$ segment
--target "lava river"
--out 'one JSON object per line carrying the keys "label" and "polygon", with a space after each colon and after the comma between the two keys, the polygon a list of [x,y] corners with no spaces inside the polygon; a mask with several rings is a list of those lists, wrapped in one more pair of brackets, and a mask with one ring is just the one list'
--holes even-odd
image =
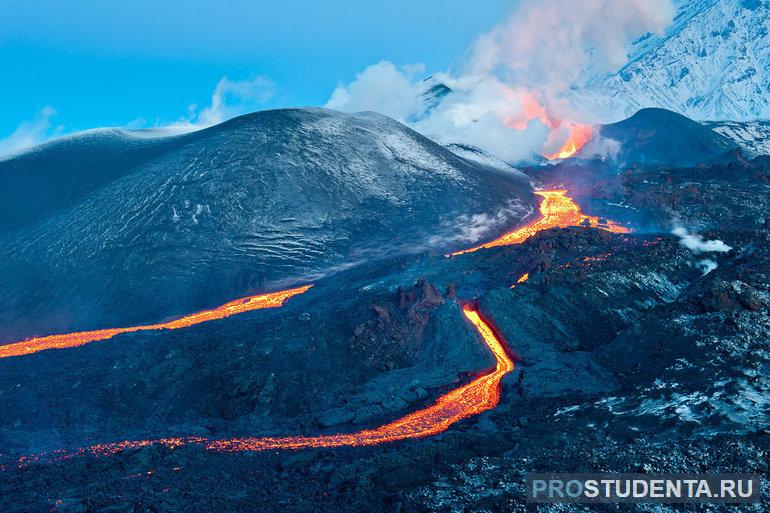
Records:
{"label": "lava river", "polygon": [[481,249],[507,245],[520,244],[541,231],[557,227],[563,228],[571,226],[589,225],[616,233],[629,233],[629,229],[613,221],[602,221],[597,217],[584,214],[578,204],[567,195],[568,190],[546,190],[534,192],[543,198],[538,210],[542,216],[535,221],[504,234],[495,240],[470,248],[452,253],[451,256],[472,252]]}
{"label": "lava river", "polygon": [[281,307],[290,297],[303,293],[309,289],[311,285],[237,299],[212,309],[205,310],[178,318],[174,320],[155,324],[77,332],[39,337],[0,346],[0,358],[16,357],[51,349],[61,349],[81,346],[93,342],[109,339],[119,334],[152,330],[176,330],[250,311],[260,309]]}
{"label": "lava river", "polygon": [[431,405],[376,428],[349,433],[312,436],[246,437],[215,440],[199,437],[180,437],[127,441],[94,445],[73,451],[58,451],[47,454],[23,457],[18,462],[19,467],[38,460],[59,461],[84,455],[107,456],[126,450],[152,446],[162,446],[173,448],[188,445],[200,445],[209,450],[229,452],[316,448],[347,446],[366,446],[414,438],[421,438],[441,433],[458,421],[494,408],[500,400],[500,384],[503,377],[514,369],[515,363],[507,353],[502,340],[486,319],[472,306],[465,304],[462,311],[469,322],[473,325],[496,360],[495,367],[464,385],[441,396]]}
{"label": "lava river", "polygon": [[[500,400],[500,384],[503,377],[514,369],[515,363],[507,353],[502,340],[486,319],[471,305],[463,304],[463,315],[473,325],[496,360],[495,367],[466,384],[439,397],[435,403],[379,427],[348,433],[311,436],[245,437],[214,439],[194,436],[133,440],[94,445],[71,451],[64,450],[46,454],[23,457],[18,461],[19,465],[41,460],[56,461],[80,455],[110,455],[129,449],[151,446],[163,446],[171,448],[188,445],[202,446],[210,450],[231,452],[354,446],[365,446],[414,438],[422,438],[443,432],[456,422],[494,408]],[[240,299],[221,306],[160,324],[93,331],[37,338],[0,347],[0,357],[17,356],[47,349],[78,346],[97,340],[104,340],[120,333],[148,330],[177,329],[255,309],[281,306],[288,299],[307,290],[309,286]],[[537,233],[548,228],[584,225],[588,224],[617,233],[627,233],[628,229],[612,221],[600,222],[598,217],[583,214],[579,206],[566,195],[567,190],[549,190],[536,192],[544,198],[539,207],[541,217],[492,241],[454,254],[461,254],[484,248],[521,243]],[[519,284],[527,279],[526,274],[520,278]]]}

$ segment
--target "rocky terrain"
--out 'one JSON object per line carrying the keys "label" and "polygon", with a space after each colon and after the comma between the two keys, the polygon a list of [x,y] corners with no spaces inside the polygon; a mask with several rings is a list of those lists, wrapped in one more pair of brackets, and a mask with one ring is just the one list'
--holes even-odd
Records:
{"label": "rocky terrain", "polygon": [[685,167],[712,162],[738,148],[738,144],[724,136],[686,117],[664,109],[647,108],[639,111],[629,118],[619,122],[601,126],[599,132],[601,139],[612,141],[616,150],[610,156],[621,164],[629,163],[636,164],[654,164]]}
{"label": "rocky terrain", "polygon": [[[127,334],[83,347],[0,360],[0,508],[10,513],[38,512],[392,511],[524,511],[523,475],[530,471],[757,472],[763,476],[764,503],[733,508],[739,511],[764,511],[768,505],[770,426],[770,161],[766,156],[750,159],[735,147],[690,166],[645,160],[650,147],[625,140],[626,161],[575,159],[523,170],[542,188],[566,187],[585,212],[631,225],[635,231],[621,235],[583,226],[546,230],[518,245],[485,249],[448,258],[438,248],[387,255],[314,280],[314,287],[280,308],[247,313],[177,331]],[[200,446],[132,448],[115,454],[17,463],[21,455],[98,443],[163,436],[289,435],[349,432],[387,422],[420,408],[494,364],[477,334],[460,315],[460,301],[476,300],[516,356],[517,368],[503,379],[501,403],[494,409],[458,423],[436,436],[368,447],[232,453],[211,451]],[[649,505],[592,507],[594,511],[650,511]],[[725,507],[702,505],[691,510],[723,511]],[[579,506],[550,508],[554,511],[586,511]],[[535,210],[536,200],[522,200],[525,209]],[[712,134],[695,131],[692,141]],[[679,511],[661,505],[654,511]]]}

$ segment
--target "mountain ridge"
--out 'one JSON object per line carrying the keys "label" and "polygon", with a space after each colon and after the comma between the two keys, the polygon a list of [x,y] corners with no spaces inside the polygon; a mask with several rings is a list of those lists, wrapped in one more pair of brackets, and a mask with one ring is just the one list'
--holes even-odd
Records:
{"label": "mountain ridge", "polygon": [[765,0],[678,0],[678,11],[673,23],[662,37],[648,34],[634,43],[627,63],[617,72],[591,79],[585,86],[567,93],[573,104],[583,106],[583,113],[588,119],[603,122],[621,119],[644,107],[661,107],[676,111],[698,121],[713,120],[749,121],[770,117],[770,3]]}

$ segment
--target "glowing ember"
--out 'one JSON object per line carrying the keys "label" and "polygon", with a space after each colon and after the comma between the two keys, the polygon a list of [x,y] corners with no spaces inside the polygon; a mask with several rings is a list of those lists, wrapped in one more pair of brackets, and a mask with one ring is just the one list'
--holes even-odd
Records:
{"label": "glowing ember", "polygon": [[516,285],[520,284],[528,280],[529,278],[529,273],[524,273],[523,275],[519,277],[515,284],[510,287],[512,289],[516,287]]}
{"label": "glowing ember", "polygon": [[50,349],[59,349],[77,347],[93,342],[109,339],[118,334],[150,330],[179,329],[207,322],[258,309],[281,307],[290,298],[306,291],[313,285],[307,285],[291,289],[246,297],[235,300],[210,310],[205,310],[167,322],[149,325],[143,325],[121,328],[115,328],[53,335],[35,338],[20,342],[12,343],[0,346],[0,358],[20,356]]}
{"label": "glowing ember", "polygon": [[587,263],[596,262],[600,262],[605,261],[613,254],[610,252],[606,253],[604,253],[596,255],[591,256],[587,256],[583,258],[583,262]]}
{"label": "glowing ember", "polygon": [[487,321],[470,305],[463,305],[463,313],[476,329],[496,360],[495,368],[464,385],[440,397],[434,404],[379,427],[351,433],[313,436],[252,437],[211,440],[202,437],[164,438],[152,440],[123,441],[109,444],[99,444],[73,451],[59,451],[51,454],[24,457],[17,462],[18,467],[39,460],[58,461],[84,455],[107,456],[126,450],[157,445],[173,448],[185,445],[203,445],[206,449],[226,452],[314,448],[346,446],[364,446],[430,436],[443,432],[456,422],[494,408],[500,400],[500,382],[505,375],[514,369],[515,363],[507,354],[502,341]]}
{"label": "glowing ember", "polygon": [[451,254],[452,256],[475,251],[480,249],[506,245],[520,244],[541,231],[556,227],[580,226],[588,223],[592,226],[600,228],[616,233],[629,233],[629,229],[612,221],[600,224],[598,217],[583,214],[579,206],[568,196],[566,190],[548,190],[535,192],[544,198],[539,207],[541,216],[539,219],[505,234],[494,240],[469,249],[458,251]]}

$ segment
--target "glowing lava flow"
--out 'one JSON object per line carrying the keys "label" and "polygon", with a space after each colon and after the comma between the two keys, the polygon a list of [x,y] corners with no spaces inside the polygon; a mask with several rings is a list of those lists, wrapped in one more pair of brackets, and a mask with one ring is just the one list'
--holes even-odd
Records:
{"label": "glowing lava flow", "polygon": [[500,400],[500,383],[503,376],[514,369],[515,364],[507,354],[501,341],[487,322],[470,305],[465,305],[462,310],[467,319],[473,324],[496,359],[495,369],[442,396],[432,405],[377,428],[348,434],[325,435],[313,437],[243,438],[215,441],[207,445],[208,449],[227,451],[254,451],[272,449],[297,449],[315,447],[360,446],[431,436],[445,431],[451,425],[463,419],[494,408]]}
{"label": "glowing lava flow", "polygon": [[215,308],[198,312],[170,321],[156,324],[78,332],[40,337],[0,346],[0,358],[20,356],[51,349],[59,349],[77,347],[93,342],[109,339],[119,334],[151,330],[175,330],[207,322],[258,309],[281,307],[290,298],[306,291],[313,285],[307,285],[291,289],[246,297],[235,300]]}
{"label": "glowing lava flow", "polygon": [[571,226],[579,226],[588,222],[592,226],[600,228],[616,233],[629,233],[629,229],[612,221],[600,224],[598,217],[583,214],[579,206],[568,196],[566,190],[547,190],[534,193],[543,197],[539,208],[541,216],[539,219],[505,234],[494,240],[471,248],[452,253],[451,256],[472,252],[480,249],[506,245],[520,244],[541,231],[556,227],[564,228]]}
{"label": "glowing lava flow", "polygon": [[429,436],[443,432],[456,422],[494,408],[500,401],[500,383],[503,377],[514,369],[515,363],[508,355],[501,340],[487,321],[470,305],[463,305],[463,314],[472,323],[495,358],[496,362],[495,368],[464,385],[440,397],[434,404],[379,427],[351,433],[313,436],[247,437],[215,440],[199,437],[179,437],[148,440],[125,441],[107,444],[99,444],[73,451],[59,451],[45,455],[28,456],[19,460],[18,465],[23,466],[31,462],[47,459],[58,461],[85,455],[108,456],[125,450],[153,446],[164,446],[172,449],[186,445],[201,445],[209,450],[229,452],[316,448],[347,446],[365,446]]}
{"label": "glowing lava flow", "polygon": [[519,277],[515,284],[510,287],[512,289],[516,287],[516,285],[526,282],[529,278],[529,273],[524,273],[523,275]]}

